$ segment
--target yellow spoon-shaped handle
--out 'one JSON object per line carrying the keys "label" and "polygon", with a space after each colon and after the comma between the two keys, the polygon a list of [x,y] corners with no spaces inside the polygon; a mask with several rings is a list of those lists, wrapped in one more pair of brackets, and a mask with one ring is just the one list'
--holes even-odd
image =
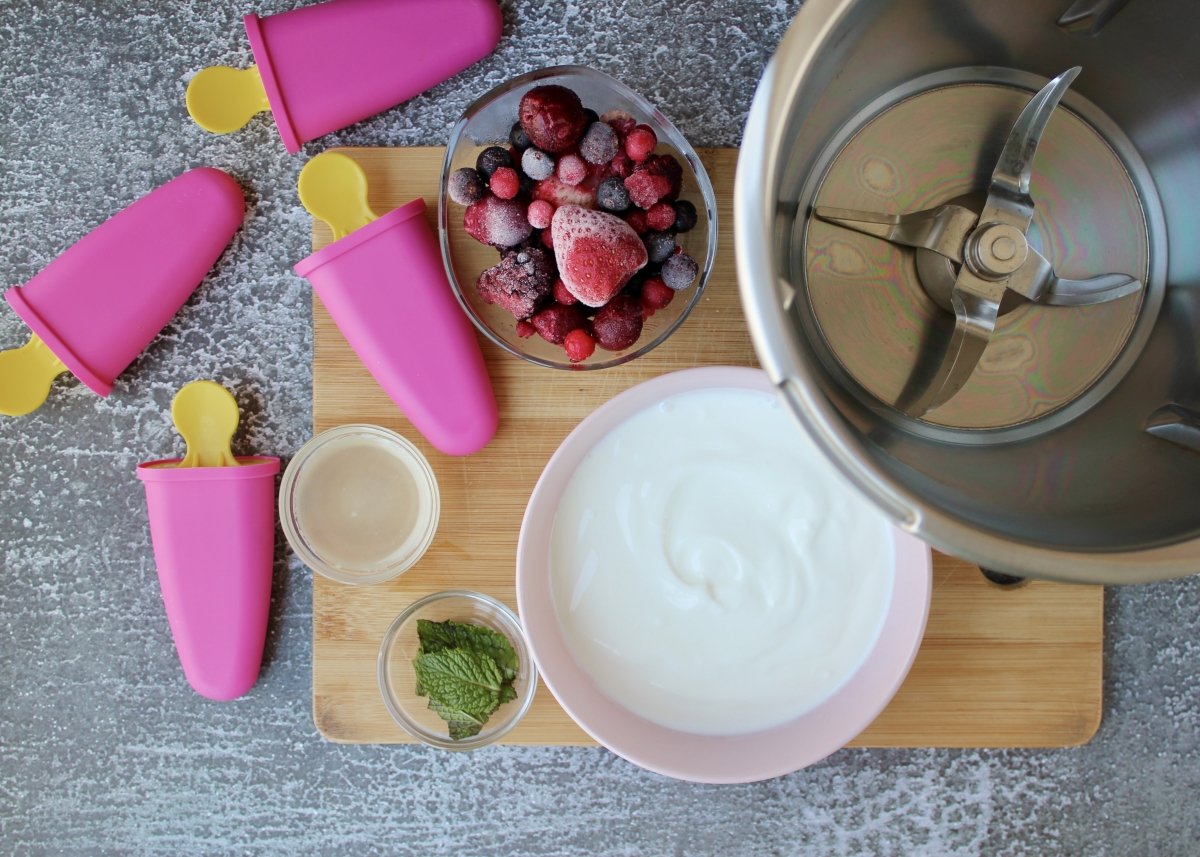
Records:
{"label": "yellow spoon-shaped handle", "polygon": [[314,217],[327,223],[332,231],[335,239],[339,239],[375,220],[379,216],[368,206],[368,185],[365,173],[357,162],[348,156],[337,152],[323,152],[309,161],[301,171],[298,182],[299,197],[306,210]]}
{"label": "yellow spoon-shaped handle", "polygon": [[232,394],[219,384],[208,380],[194,381],[180,389],[172,403],[172,418],[176,428],[187,444],[187,451],[179,467],[204,467],[237,466],[238,462],[231,451],[230,442],[239,422],[238,406]]}
{"label": "yellow spoon-shaped handle", "polygon": [[37,409],[47,398],[53,379],[68,369],[35,333],[25,345],[15,349],[0,351],[0,414],[11,416],[23,416]]}
{"label": "yellow spoon-shaped handle", "polygon": [[270,109],[267,95],[257,65],[242,70],[224,66],[214,66],[203,69],[194,76],[187,88],[185,101],[189,114],[200,127],[212,133],[227,134],[242,128],[258,113]]}

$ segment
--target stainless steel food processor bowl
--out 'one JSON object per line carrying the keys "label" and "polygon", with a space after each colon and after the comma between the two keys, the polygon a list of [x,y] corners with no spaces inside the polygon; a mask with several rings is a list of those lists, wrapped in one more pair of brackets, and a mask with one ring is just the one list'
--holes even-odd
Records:
{"label": "stainless steel food processor bowl", "polygon": [[[807,0],[760,82],[746,128],[735,187],[735,236],[742,301],[760,360],[807,430],[842,471],[903,527],[947,552],[1010,574],[1110,584],[1176,577],[1200,571],[1200,55],[1200,5],[1181,0]],[[1000,181],[1024,125],[1025,193]],[[1026,256],[1043,259],[1040,287],[1032,289],[1013,271]],[[1014,228],[995,213],[1001,197],[1026,205]],[[1079,288],[1099,296],[1078,301],[1066,294]]]}

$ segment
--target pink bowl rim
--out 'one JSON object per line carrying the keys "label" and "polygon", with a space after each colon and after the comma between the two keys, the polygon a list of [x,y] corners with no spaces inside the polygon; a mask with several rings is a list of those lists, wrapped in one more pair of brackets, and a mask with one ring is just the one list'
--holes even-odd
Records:
{"label": "pink bowl rim", "polygon": [[896,564],[892,600],[877,641],[862,667],[828,700],[799,718],[771,729],[742,735],[715,737],[675,731],[643,719],[610,700],[576,664],[561,633],[551,591],[547,553],[554,509],[579,463],[600,439],[634,414],[674,394],[703,389],[745,389],[776,392],[764,371],[740,367],[704,367],[666,374],[640,384],[616,396],[583,420],[566,438],[548,462],[533,491],[522,522],[517,549],[516,586],[518,607],[527,640],[541,677],[564,710],[588,735],[616,754],[641,767],[669,777],[701,783],[745,783],[789,774],[815,763],[846,745],[872,722],[896,694],[915,658],[925,630],[932,588],[931,548],[912,535],[894,528]]}

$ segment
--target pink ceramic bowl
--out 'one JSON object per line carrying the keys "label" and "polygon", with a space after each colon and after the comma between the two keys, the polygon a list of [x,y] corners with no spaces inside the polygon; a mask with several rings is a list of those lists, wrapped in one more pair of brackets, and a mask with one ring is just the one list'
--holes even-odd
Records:
{"label": "pink ceramic bowl", "polygon": [[799,770],[820,760],[847,744],[874,720],[895,694],[912,664],[924,633],[931,592],[931,555],[927,544],[896,529],[893,593],[879,636],[862,666],[825,702],[794,720],[768,730],[733,736],[708,736],[671,730],[634,714],[605,695],[573,659],[560,625],[552,593],[549,544],[556,508],[576,468],[600,439],[638,412],[676,394],[701,389],[744,389],[774,391],[765,373],[755,369],[712,367],[681,371],[659,377],[628,390],[592,413],[566,438],[547,465],[532,494],[521,528],[517,557],[517,595],[522,624],[539,673],[565,711],[595,740],[632,763],[667,776],[704,783],[736,783],[764,780]]}

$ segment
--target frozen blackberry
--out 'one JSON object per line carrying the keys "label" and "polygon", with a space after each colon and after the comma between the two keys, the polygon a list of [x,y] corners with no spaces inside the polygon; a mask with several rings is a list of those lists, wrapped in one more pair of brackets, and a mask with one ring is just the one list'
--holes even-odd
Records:
{"label": "frozen blackberry", "polygon": [[554,274],[553,266],[546,252],[537,248],[523,248],[504,253],[499,264],[484,271],[478,279],[476,287],[480,295],[487,303],[499,305],[519,319],[529,318],[550,293]]}
{"label": "frozen blackberry", "polygon": [[534,147],[530,147],[523,152],[521,160],[521,167],[524,173],[530,178],[537,181],[546,179],[553,175],[556,163],[554,158],[545,152]]}
{"label": "frozen blackberry", "polygon": [[677,200],[674,204],[676,215],[675,222],[673,228],[675,232],[680,233],[687,232],[694,228],[698,221],[696,206],[688,200]]}
{"label": "frozen blackberry", "polygon": [[447,183],[448,192],[451,199],[460,205],[468,206],[480,200],[487,192],[487,184],[475,169],[465,167],[457,170],[452,173]]}
{"label": "frozen blackberry", "polygon": [[596,191],[596,203],[603,210],[611,212],[622,212],[629,208],[631,202],[629,194],[622,179],[614,176],[606,179],[599,184]]}
{"label": "frozen blackberry", "polygon": [[490,146],[482,151],[477,158],[476,169],[484,178],[489,180],[497,168],[504,167],[513,167],[512,155],[506,150],[498,146]]}
{"label": "frozen blackberry", "polygon": [[660,274],[661,278],[666,285],[675,290],[687,289],[694,281],[698,273],[698,265],[692,257],[683,253],[669,257],[663,264]]}
{"label": "frozen blackberry", "polygon": [[647,249],[648,258],[651,263],[661,263],[667,260],[674,252],[676,245],[675,236],[672,232],[654,231],[646,234],[643,239]]}
{"label": "frozen blackberry", "polygon": [[519,122],[515,122],[510,129],[509,139],[512,146],[519,151],[523,151],[529,148],[533,144]]}
{"label": "frozen blackberry", "polygon": [[615,130],[607,123],[593,122],[586,130],[579,144],[579,152],[583,159],[593,165],[608,164],[618,152],[618,139]]}

